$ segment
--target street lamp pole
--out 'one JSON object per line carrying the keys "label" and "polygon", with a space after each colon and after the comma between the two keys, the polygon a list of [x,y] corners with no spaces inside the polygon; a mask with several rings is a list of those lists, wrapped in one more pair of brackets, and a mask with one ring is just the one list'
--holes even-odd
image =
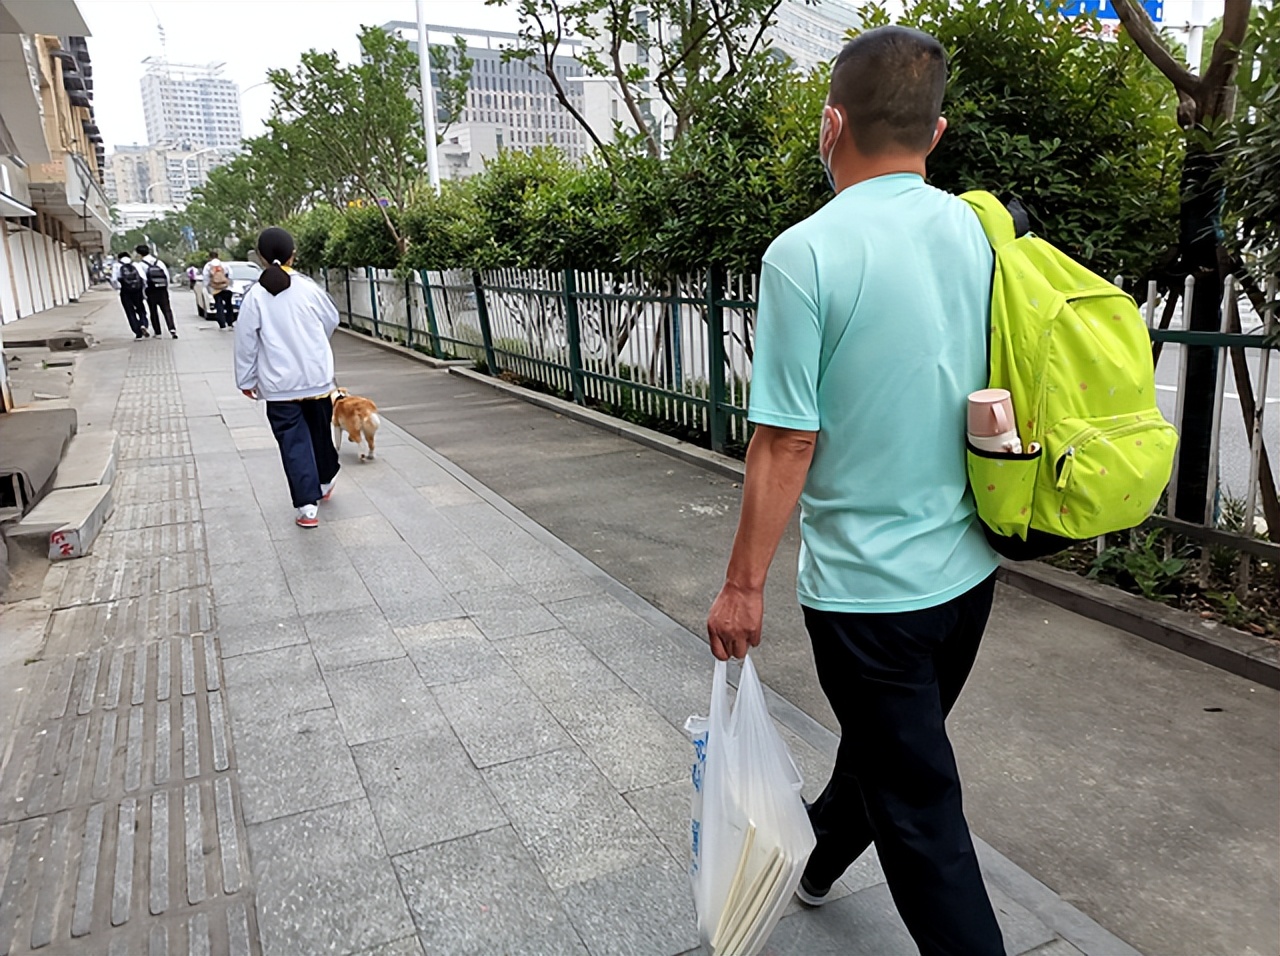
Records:
{"label": "street lamp pole", "polygon": [[436,112],[433,88],[430,71],[430,51],[426,24],[424,0],[415,0],[417,21],[419,65],[424,131],[428,160],[428,176],[430,184],[437,194],[441,192],[436,135]]}

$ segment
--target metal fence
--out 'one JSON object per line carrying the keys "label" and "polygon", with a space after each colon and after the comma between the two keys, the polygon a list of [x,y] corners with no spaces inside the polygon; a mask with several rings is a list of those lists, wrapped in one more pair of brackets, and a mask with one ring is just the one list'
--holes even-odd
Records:
{"label": "metal fence", "polygon": [[[747,419],[753,348],[756,276],[725,276],[710,270],[658,284],[640,275],[516,270],[419,272],[406,279],[368,268],[325,271],[324,281],[350,326],[439,357],[471,360],[489,371],[704,443],[719,452],[744,446],[750,434]],[[1256,538],[1251,531],[1262,503],[1277,526],[1275,449],[1280,448],[1280,414],[1265,417],[1269,406],[1280,403],[1279,363],[1274,363],[1277,289],[1274,278],[1264,297],[1271,305],[1258,312],[1233,279],[1226,284],[1219,332],[1190,331],[1186,325],[1195,282],[1189,278],[1180,296],[1161,292],[1153,281],[1142,290],[1118,277],[1115,281],[1138,297],[1149,327],[1157,363],[1158,399],[1167,418],[1182,426],[1188,348],[1213,348],[1219,357],[1213,412],[1214,441],[1204,519],[1198,525],[1158,516],[1153,522],[1210,543],[1227,543],[1280,563],[1280,546]],[[1241,528],[1222,529],[1223,495],[1245,512]],[[1174,512],[1177,477],[1175,473],[1168,510]]]}

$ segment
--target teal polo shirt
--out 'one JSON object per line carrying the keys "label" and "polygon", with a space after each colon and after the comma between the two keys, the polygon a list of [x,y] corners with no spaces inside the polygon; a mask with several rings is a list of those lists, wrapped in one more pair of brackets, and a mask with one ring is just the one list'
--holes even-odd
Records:
{"label": "teal polo shirt", "polygon": [[985,541],[967,483],[965,453],[966,395],[986,385],[986,342],[993,255],[977,217],[962,200],[928,185],[916,174],[891,174],[848,186],[815,214],[778,236],[765,254],[761,271],[749,416],[756,424],[818,432],[814,457],[801,498],[801,547],[797,593],[802,606],[833,612],[901,612],[936,606],[967,591],[993,573],[998,559]]}

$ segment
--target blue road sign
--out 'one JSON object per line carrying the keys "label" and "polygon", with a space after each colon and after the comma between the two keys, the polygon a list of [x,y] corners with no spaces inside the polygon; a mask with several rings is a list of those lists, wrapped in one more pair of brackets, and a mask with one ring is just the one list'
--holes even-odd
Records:
{"label": "blue road sign", "polygon": [[[1054,2],[1050,0],[1046,5],[1052,6],[1065,16],[1077,16],[1093,14],[1102,20],[1118,20],[1119,18],[1110,0],[1063,0],[1063,2]],[[1142,5],[1154,23],[1163,22],[1164,6],[1163,0],[1143,0]]]}

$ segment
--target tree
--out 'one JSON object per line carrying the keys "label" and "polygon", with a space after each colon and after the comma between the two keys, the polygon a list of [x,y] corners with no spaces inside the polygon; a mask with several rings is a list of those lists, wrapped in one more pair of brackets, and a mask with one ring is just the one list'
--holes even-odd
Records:
{"label": "tree", "polygon": [[[1222,221],[1223,203],[1221,138],[1234,114],[1239,53],[1250,19],[1251,0],[1226,0],[1221,32],[1216,41],[1206,69],[1198,76],[1182,64],[1158,32],[1141,4],[1133,0],[1115,0],[1114,7],[1129,36],[1172,85],[1178,96],[1177,120],[1186,133],[1186,148],[1180,184],[1180,210],[1175,277],[1190,275],[1195,277],[1195,292],[1190,310],[1190,328],[1197,331],[1219,331],[1224,279],[1229,268],[1222,252]],[[1204,347],[1187,348],[1179,458],[1175,517],[1198,523],[1204,519],[1212,439],[1217,350]]]}
{"label": "tree", "polygon": [[405,242],[392,211],[404,211],[426,160],[420,112],[410,93],[418,84],[418,60],[405,41],[376,27],[366,26],[360,31],[361,62],[342,65],[335,52],[308,51],[295,71],[272,69],[267,73],[276,95],[273,124],[287,124],[290,152],[306,169],[317,191],[341,202],[359,198],[381,211],[382,222],[402,252]]}
{"label": "tree", "polygon": [[[519,44],[507,55],[527,62],[550,79],[560,101],[601,150],[605,142],[571,101],[554,69],[555,57],[570,35],[586,40],[586,48],[577,55],[588,75],[607,79],[616,87],[647,151],[656,158],[662,155],[667,132],[659,126],[652,107],[657,102],[671,115],[670,139],[679,139],[698,121],[733,92],[751,83],[770,57],[766,35],[783,0],[508,0],[486,0],[489,4],[514,5],[520,19]],[[626,54],[635,50],[635,62]]]}
{"label": "tree", "polygon": [[1241,52],[1240,114],[1224,145],[1227,162],[1227,200],[1240,223],[1243,250],[1252,257],[1259,277],[1280,276],[1280,5],[1259,8]]}
{"label": "tree", "polygon": [[[1102,41],[1087,21],[1062,17],[1050,7],[1024,3],[993,3],[982,0],[918,0],[908,5],[898,22],[934,34],[947,49],[951,69],[943,109],[949,126],[928,163],[931,183],[953,192],[981,187],[1020,201],[1030,210],[1035,230],[1078,260],[1109,276],[1148,274],[1174,237],[1169,223],[1177,209],[1176,181],[1182,140],[1172,115],[1173,93],[1130,40]],[[867,28],[888,22],[885,13],[864,8]]]}
{"label": "tree", "polygon": [[468,54],[468,45],[463,37],[455,35],[453,46],[435,45],[430,47],[430,61],[432,72],[439,87],[439,96],[437,104],[438,124],[436,139],[438,145],[442,143],[449,127],[459,120],[466,106],[467,95],[470,85],[474,61]]}

